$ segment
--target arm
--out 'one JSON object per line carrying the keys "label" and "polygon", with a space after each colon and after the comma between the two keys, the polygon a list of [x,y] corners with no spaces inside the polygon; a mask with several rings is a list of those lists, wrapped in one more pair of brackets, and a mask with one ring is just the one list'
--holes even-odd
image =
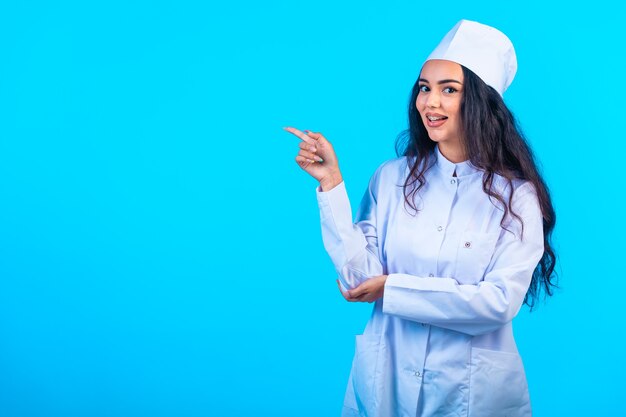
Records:
{"label": "arm", "polygon": [[357,214],[357,223],[353,224],[350,203],[343,182],[336,155],[331,144],[322,134],[309,131],[302,132],[292,127],[284,127],[285,130],[301,139],[299,152],[295,159],[299,166],[307,173],[320,182],[317,192],[322,224],[322,235],[325,247],[329,254],[344,286],[348,288],[354,288],[361,282],[374,275],[382,273],[382,266],[378,258],[375,211],[376,213],[375,183],[372,180]]}
{"label": "arm", "polygon": [[354,288],[370,277],[382,274],[383,268],[378,256],[378,245],[376,227],[376,189],[380,167],[371,179],[357,212],[355,224],[353,223],[351,207],[343,181],[326,193],[317,188],[317,196],[320,212],[323,242],[326,250],[330,256],[343,286],[348,289]]}
{"label": "arm", "polygon": [[436,277],[418,277],[406,274],[389,274],[384,285],[383,309],[384,313],[473,335],[488,333],[511,321],[520,309],[529,286],[533,272],[544,252],[542,215],[534,192],[527,190],[522,192],[523,185],[514,195],[513,206],[515,211],[523,219],[524,225],[523,239],[520,238],[521,228],[518,220],[510,220],[505,225],[510,231],[502,230],[484,280],[475,285],[462,285],[452,278]]}

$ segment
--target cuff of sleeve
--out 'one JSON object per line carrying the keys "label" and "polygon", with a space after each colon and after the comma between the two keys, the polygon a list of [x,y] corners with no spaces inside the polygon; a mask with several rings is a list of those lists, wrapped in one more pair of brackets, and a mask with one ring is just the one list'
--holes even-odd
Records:
{"label": "cuff of sleeve", "polygon": [[392,290],[403,290],[424,291],[447,292],[454,292],[457,281],[451,278],[437,277],[422,277],[405,274],[389,274],[385,284],[385,290],[386,292],[388,287]]}
{"label": "cuff of sleeve", "polygon": [[[414,314],[421,309],[417,306],[426,307],[428,304],[428,293],[439,293],[454,292],[454,288],[456,283],[454,279],[441,277],[433,278],[422,277],[405,274],[389,274],[385,284],[382,313],[405,317],[409,305]],[[414,298],[421,293],[423,306],[418,299]]]}
{"label": "cuff of sleeve", "polygon": [[326,219],[332,218],[337,225],[348,225],[352,226],[352,215],[351,208],[344,181],[342,182],[329,191],[322,191],[320,186],[316,186],[316,192],[321,218]]}
{"label": "cuff of sleeve", "polygon": [[[407,281],[407,277],[402,274],[389,274],[385,283],[382,311],[385,314],[398,315],[404,296],[402,289],[406,287],[405,282]],[[413,280],[418,280],[418,277],[412,277]]]}

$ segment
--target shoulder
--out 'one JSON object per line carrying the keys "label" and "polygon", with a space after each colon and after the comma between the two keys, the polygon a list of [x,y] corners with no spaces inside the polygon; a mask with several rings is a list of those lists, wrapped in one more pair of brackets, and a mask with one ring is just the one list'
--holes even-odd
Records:
{"label": "shoulder", "polygon": [[[509,182],[505,177],[497,176],[497,191],[504,197],[505,201],[509,202],[513,212],[508,211],[505,219],[505,223],[507,228],[514,223],[523,222],[525,229],[527,224],[534,225],[538,230],[542,228],[542,213],[536,188],[531,181],[519,179],[514,179]],[[499,204],[499,209],[503,209]]]}
{"label": "shoulder", "polygon": [[401,179],[406,166],[405,157],[399,157],[384,161],[379,165],[370,178],[368,186],[369,191],[374,198],[378,198],[380,193],[387,194],[385,193],[396,188],[389,185],[402,185],[403,180]]}
{"label": "shoulder", "polygon": [[506,178],[498,174],[495,174],[493,184],[494,187],[497,192],[507,199],[513,198],[513,201],[530,198],[536,198],[537,193],[535,187],[531,181],[515,178],[510,181]]}
{"label": "shoulder", "polygon": [[407,158],[404,156],[399,157],[387,160],[380,164],[376,171],[377,172],[384,172],[386,173],[395,172],[399,170],[406,169],[407,165]]}
{"label": "shoulder", "polygon": [[402,156],[402,157],[393,158],[385,161],[378,166],[371,178],[371,183],[376,184],[383,182],[387,183],[392,182],[397,183],[403,180],[406,175],[408,167],[406,157]]}

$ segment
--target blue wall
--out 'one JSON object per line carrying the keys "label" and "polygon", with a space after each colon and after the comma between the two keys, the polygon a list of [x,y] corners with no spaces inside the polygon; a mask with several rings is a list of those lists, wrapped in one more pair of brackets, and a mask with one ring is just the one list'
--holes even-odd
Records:
{"label": "blue wall", "polygon": [[522,312],[516,320],[516,336],[526,367],[536,416],[613,416],[623,411],[621,376],[626,370],[622,297],[626,290],[623,268],[623,184],[624,121],[623,10],[607,0],[594,1],[592,9],[545,2],[340,2],[325,0],[299,3],[275,0],[222,3],[179,1],[3,2],[0,6],[0,417],[105,416],[330,416],[339,414],[353,351],[353,335],[362,331],[372,306],[345,303],[336,289],[334,270],[322,247],[313,181],[294,164],[298,140],[280,129],[286,125],[323,132],[335,145],[354,206],[379,162],[394,156],[394,136],[406,126],[406,100],[422,62],[444,34],[461,18],[481,21],[502,29],[515,43],[520,64],[517,78],[505,96],[531,141],[552,191],[559,218],[555,241],[559,251],[562,291],[534,313]]}

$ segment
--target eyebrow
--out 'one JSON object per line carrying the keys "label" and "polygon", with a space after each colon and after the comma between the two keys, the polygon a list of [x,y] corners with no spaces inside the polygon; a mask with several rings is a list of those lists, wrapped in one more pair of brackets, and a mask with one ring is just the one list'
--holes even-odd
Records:
{"label": "eyebrow", "polygon": [[[461,85],[462,85],[462,83],[456,80],[452,79],[445,79],[437,82],[439,85],[447,83],[457,83]],[[429,83],[429,81],[423,78],[419,78],[418,82],[419,81]]]}

